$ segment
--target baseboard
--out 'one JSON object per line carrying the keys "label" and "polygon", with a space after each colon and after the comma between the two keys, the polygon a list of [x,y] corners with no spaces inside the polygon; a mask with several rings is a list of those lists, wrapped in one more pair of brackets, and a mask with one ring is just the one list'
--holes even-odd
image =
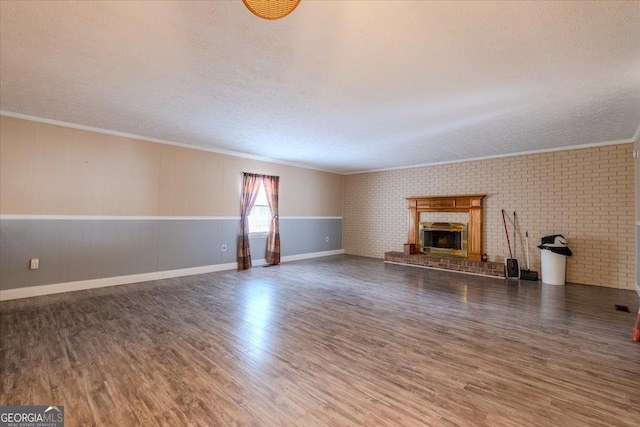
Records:
{"label": "baseboard", "polygon": [[[230,263],[156,272],[79,281],[5,290],[0,291],[0,301],[10,300],[84,290],[150,281],[208,273],[229,270],[233,270],[237,268],[237,263]],[[344,249],[286,256],[281,258],[281,262],[286,262],[343,254]],[[266,261],[263,259],[259,260],[255,260],[252,264],[256,266],[267,265]]]}
{"label": "baseboard", "polygon": [[74,291],[91,289],[135,283],[200,274],[233,269],[237,268],[237,263],[228,263],[226,264],[221,264],[182,269],[113,277],[62,283],[36,286],[6,290],[0,291],[0,301],[9,300],[54,294]]}
{"label": "baseboard", "polygon": [[[334,250],[318,252],[300,254],[296,255],[285,256],[281,257],[281,262],[288,262],[309,259],[328,256],[336,255],[340,255],[345,253],[344,249],[340,249],[338,250]],[[260,259],[258,260],[252,260],[252,266],[262,266],[267,265],[266,259]]]}
{"label": "baseboard", "polygon": [[307,253],[295,255],[286,256],[282,257],[281,261],[286,262],[302,260],[315,258],[336,255],[340,255],[345,253],[344,249],[339,249],[337,250],[323,251],[319,252]]}

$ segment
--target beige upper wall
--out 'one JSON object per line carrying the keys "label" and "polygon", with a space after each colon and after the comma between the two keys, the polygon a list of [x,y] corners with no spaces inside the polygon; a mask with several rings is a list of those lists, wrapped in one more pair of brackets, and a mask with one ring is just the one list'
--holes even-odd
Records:
{"label": "beige upper wall", "polygon": [[133,139],[1,116],[0,121],[0,214],[82,215],[199,216],[238,216],[241,190],[241,172],[250,172],[280,176],[280,216],[342,216],[343,179],[341,175]]}

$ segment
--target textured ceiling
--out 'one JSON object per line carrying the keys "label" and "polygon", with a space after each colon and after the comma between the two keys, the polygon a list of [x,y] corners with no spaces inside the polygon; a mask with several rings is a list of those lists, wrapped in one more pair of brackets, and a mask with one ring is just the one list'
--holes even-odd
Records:
{"label": "textured ceiling", "polygon": [[333,1],[303,0],[292,14],[279,21],[263,21],[247,10],[241,0],[196,2],[69,2],[1,1],[0,6],[0,110],[218,150],[248,154],[332,171],[349,172],[416,165],[631,139],[640,123],[640,2],[497,2]]}

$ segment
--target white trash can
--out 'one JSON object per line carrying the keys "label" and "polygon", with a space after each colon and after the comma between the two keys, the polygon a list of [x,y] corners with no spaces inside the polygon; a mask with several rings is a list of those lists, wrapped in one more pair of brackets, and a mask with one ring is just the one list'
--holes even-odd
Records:
{"label": "white trash can", "polygon": [[554,285],[565,285],[566,277],[566,262],[567,256],[557,254],[549,250],[541,250],[541,259],[542,281],[544,283]]}

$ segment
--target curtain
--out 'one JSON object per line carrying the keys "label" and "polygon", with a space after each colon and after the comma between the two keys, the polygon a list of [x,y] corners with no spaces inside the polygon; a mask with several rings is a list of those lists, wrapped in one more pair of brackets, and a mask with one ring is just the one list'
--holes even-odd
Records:
{"label": "curtain", "polygon": [[254,174],[243,173],[243,179],[241,201],[241,225],[238,240],[238,270],[245,270],[251,267],[251,261],[249,237],[249,227],[248,218],[257,197],[262,176]]}
{"label": "curtain", "polygon": [[267,240],[266,261],[269,264],[280,264],[280,245],[279,222],[278,206],[279,190],[279,176],[264,176],[263,182],[268,203],[272,216],[269,227],[269,231]]}

